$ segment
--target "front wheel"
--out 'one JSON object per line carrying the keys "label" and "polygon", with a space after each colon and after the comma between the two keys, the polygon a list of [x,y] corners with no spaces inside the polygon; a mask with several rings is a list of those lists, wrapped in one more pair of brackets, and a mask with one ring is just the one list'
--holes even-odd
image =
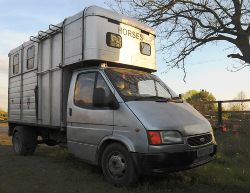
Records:
{"label": "front wheel", "polygon": [[126,147],[119,143],[112,143],[104,150],[102,158],[102,167],[103,173],[106,179],[112,183],[119,186],[122,186],[136,183],[139,177],[139,176],[136,172],[131,156]]}

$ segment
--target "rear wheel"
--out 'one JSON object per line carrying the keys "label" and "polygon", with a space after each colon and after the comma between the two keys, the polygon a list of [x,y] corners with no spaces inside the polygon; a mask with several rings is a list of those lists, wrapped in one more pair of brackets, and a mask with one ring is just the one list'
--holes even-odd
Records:
{"label": "rear wheel", "polygon": [[104,175],[105,176],[107,180],[116,185],[121,186],[132,184],[133,184],[138,180],[139,176],[136,172],[131,156],[126,147],[119,143],[112,143],[104,150],[102,158],[102,168]]}
{"label": "rear wheel", "polygon": [[24,156],[28,154],[28,150],[27,147],[24,146],[22,137],[21,136],[19,133],[20,132],[15,132],[14,136],[13,137],[13,145],[15,154],[20,156]]}
{"label": "rear wheel", "polygon": [[22,126],[18,126],[15,128],[16,132],[15,132],[12,140],[15,154],[20,156],[33,155],[36,149],[37,143],[37,136],[36,132],[34,128],[31,128]]}

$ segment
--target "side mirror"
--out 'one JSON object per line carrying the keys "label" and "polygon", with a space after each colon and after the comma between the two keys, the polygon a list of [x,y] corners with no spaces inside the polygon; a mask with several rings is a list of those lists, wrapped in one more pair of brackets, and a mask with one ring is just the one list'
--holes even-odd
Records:
{"label": "side mirror", "polygon": [[102,88],[95,88],[93,96],[93,103],[94,107],[104,107],[105,105],[105,100],[104,102],[105,96],[105,90]]}
{"label": "side mirror", "polygon": [[179,98],[182,99],[182,94],[179,94]]}

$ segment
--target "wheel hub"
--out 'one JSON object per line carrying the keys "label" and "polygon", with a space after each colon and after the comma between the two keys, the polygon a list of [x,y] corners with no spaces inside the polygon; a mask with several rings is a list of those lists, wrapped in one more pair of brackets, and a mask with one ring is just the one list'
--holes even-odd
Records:
{"label": "wheel hub", "polygon": [[126,169],[126,165],[125,160],[122,155],[118,154],[112,154],[110,158],[108,163],[108,167],[111,174],[117,178],[121,178],[125,175]]}

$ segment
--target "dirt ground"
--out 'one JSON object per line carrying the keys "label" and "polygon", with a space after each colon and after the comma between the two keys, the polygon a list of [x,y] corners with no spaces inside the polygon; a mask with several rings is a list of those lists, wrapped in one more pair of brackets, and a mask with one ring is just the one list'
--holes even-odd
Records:
{"label": "dirt ground", "polygon": [[0,123],[0,133],[6,133],[7,135],[8,128],[8,124],[6,123]]}

